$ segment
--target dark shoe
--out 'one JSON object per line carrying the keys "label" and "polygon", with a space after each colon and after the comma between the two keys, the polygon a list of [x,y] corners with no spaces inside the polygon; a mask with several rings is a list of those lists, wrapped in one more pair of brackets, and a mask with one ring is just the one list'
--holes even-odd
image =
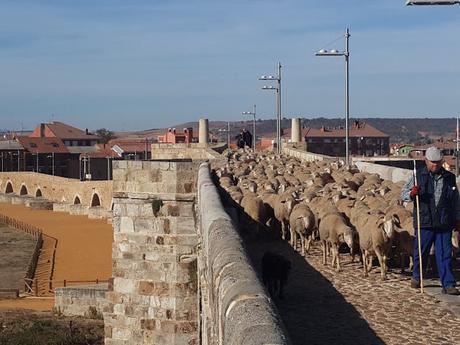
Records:
{"label": "dark shoe", "polygon": [[453,287],[449,287],[447,288],[443,288],[442,290],[442,294],[453,295],[460,295],[460,291],[457,288]]}
{"label": "dark shoe", "polygon": [[415,279],[411,279],[411,288],[417,289],[421,287],[420,282],[420,281]]}

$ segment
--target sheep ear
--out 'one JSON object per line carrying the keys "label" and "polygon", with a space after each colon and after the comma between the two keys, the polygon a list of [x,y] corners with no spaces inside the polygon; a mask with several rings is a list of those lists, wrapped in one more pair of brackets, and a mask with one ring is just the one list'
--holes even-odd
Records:
{"label": "sheep ear", "polygon": [[399,216],[397,214],[393,214],[392,217],[392,219],[399,227],[401,223]]}
{"label": "sheep ear", "polygon": [[385,222],[385,221],[384,217],[383,217],[379,219],[377,223],[378,228],[379,227],[382,226]]}

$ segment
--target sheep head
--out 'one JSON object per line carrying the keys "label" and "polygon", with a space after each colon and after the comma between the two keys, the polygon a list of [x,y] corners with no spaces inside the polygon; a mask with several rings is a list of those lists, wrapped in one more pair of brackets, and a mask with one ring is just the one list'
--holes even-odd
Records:
{"label": "sheep head", "polygon": [[399,224],[399,218],[396,214],[392,214],[390,215],[386,215],[380,219],[377,225],[383,227],[383,230],[388,238],[392,238],[394,234],[396,224]]}

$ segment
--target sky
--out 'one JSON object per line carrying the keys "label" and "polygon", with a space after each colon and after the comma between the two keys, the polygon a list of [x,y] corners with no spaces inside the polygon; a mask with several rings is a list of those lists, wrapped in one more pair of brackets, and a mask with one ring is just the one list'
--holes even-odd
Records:
{"label": "sky", "polygon": [[275,92],[260,89],[269,83],[257,80],[260,75],[276,74],[278,61],[282,64],[282,117],[344,117],[345,62],[343,57],[317,57],[313,54],[321,48],[344,50],[344,31],[348,26],[350,33],[350,117],[456,117],[460,111],[460,6],[405,6],[405,0],[150,0],[35,0],[0,0],[0,129],[31,129],[41,122],[62,121],[81,128],[123,130],[137,130],[164,127],[205,118],[212,120],[237,121],[246,118],[240,112],[252,110],[252,104],[257,104],[257,118],[274,119],[276,112]]}

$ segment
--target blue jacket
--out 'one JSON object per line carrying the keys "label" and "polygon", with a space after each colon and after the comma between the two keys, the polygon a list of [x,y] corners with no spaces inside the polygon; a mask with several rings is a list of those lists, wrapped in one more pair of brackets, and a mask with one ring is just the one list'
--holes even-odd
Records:
{"label": "blue jacket", "polygon": [[[417,170],[417,175],[419,191],[420,213],[420,225],[422,228],[453,229],[456,223],[456,212],[455,205],[457,193],[457,189],[455,175],[441,168],[442,188],[442,192],[437,205],[435,204],[434,185],[433,179],[426,167],[421,169]],[[413,212],[414,229],[417,229],[417,213]]]}

